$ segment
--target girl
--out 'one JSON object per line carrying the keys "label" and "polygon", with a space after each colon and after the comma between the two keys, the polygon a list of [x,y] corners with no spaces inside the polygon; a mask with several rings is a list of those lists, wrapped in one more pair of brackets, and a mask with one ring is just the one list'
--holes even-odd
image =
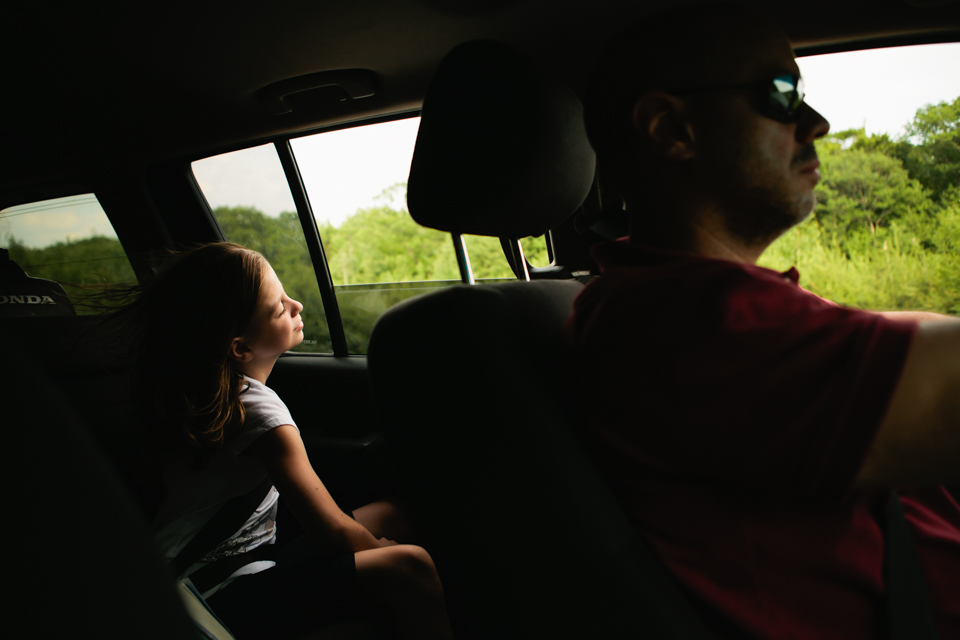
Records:
{"label": "girl", "polygon": [[[117,314],[131,328],[134,341],[134,394],[138,408],[158,437],[166,494],[154,523],[156,541],[180,577],[190,577],[237,638],[287,638],[372,609],[385,611],[400,638],[451,638],[441,586],[431,557],[420,547],[396,543],[386,538],[400,518],[389,502],[359,508],[351,517],[340,510],[312,468],[295,422],[279,396],[265,385],[278,356],[303,341],[302,304],[290,298],[262,255],[235,244],[217,242],[181,254]],[[208,523],[229,503],[235,506],[243,495],[254,496],[243,525],[201,550],[194,549],[210,535]],[[275,552],[275,521],[280,492],[308,535]],[[252,493],[260,485],[265,497]]]}

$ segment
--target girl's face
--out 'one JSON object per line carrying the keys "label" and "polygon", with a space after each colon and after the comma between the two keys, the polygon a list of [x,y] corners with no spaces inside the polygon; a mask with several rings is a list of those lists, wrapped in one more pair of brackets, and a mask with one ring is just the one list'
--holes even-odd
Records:
{"label": "girl's face", "polygon": [[245,341],[255,360],[263,362],[269,359],[275,360],[279,355],[299,345],[303,339],[303,323],[300,316],[303,305],[286,295],[282,285],[272,268],[267,264],[260,292],[257,310]]}

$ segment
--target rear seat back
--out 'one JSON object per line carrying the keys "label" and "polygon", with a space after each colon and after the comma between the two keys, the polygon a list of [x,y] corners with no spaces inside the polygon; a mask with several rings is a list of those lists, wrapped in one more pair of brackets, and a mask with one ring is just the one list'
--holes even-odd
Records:
{"label": "rear seat back", "polygon": [[130,363],[124,356],[122,345],[111,346],[102,340],[93,340],[92,328],[101,320],[96,316],[50,317],[21,317],[7,318],[0,316],[0,332],[5,342],[13,342],[25,350],[24,357],[43,372],[57,389],[33,389],[28,397],[31,405],[38,411],[42,411],[48,397],[56,392],[62,394],[84,424],[86,429],[142,509],[144,517],[150,519],[162,496],[162,484],[147,456],[147,436],[142,424],[134,415],[130,397]]}
{"label": "rear seat back", "polygon": [[8,491],[9,535],[12,545],[4,566],[9,579],[5,604],[15,636],[52,638],[93,636],[102,639],[185,640],[197,637],[158,554],[150,543],[147,530],[130,497],[57,388],[57,384],[41,371],[38,359],[9,340],[0,342],[0,386],[8,400],[4,407],[3,473]]}

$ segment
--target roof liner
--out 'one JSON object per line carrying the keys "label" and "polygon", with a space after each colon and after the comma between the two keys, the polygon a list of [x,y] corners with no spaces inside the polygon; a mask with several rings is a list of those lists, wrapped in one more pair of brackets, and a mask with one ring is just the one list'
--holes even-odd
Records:
{"label": "roof liner", "polygon": [[[271,3],[241,2],[224,11],[222,3],[172,1],[117,4],[96,1],[55,9],[51,4],[24,3],[11,18],[0,48],[8,62],[7,80],[2,89],[3,121],[0,125],[0,188],[64,176],[106,165],[139,166],[169,158],[200,155],[274,135],[418,108],[432,72],[442,56],[460,42],[489,37],[513,44],[576,89],[581,88],[600,47],[622,26],[665,7],[692,3],[673,1],[643,2],[619,0],[369,0],[363,3],[302,2]],[[929,7],[911,6],[900,0],[810,0],[804,3],[752,2],[768,10],[787,30],[797,47],[933,31],[960,30],[960,3]],[[257,98],[257,90],[278,81],[320,71],[350,68],[372,69],[378,80],[377,95],[299,114],[270,115]]]}

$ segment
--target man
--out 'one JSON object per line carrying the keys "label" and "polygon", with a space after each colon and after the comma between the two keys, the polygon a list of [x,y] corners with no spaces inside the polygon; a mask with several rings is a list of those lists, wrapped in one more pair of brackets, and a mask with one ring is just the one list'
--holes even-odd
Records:
{"label": "man", "polygon": [[941,638],[960,637],[960,508],[938,484],[960,480],[960,323],[934,314],[881,314],[842,308],[799,288],[795,269],[782,274],[754,265],[769,243],[812,212],[819,173],[814,141],[827,133],[830,125],[801,98],[798,69],[788,40],[780,28],[746,8],[714,5],[652,16],[617,40],[601,60],[586,101],[587,127],[605,179],[624,197],[631,220],[630,238],[594,249],[603,274],[579,296],[566,330],[582,380],[588,379],[585,438],[630,517],[722,638],[878,638],[884,634],[883,515],[892,488],[898,489],[919,550]]}

